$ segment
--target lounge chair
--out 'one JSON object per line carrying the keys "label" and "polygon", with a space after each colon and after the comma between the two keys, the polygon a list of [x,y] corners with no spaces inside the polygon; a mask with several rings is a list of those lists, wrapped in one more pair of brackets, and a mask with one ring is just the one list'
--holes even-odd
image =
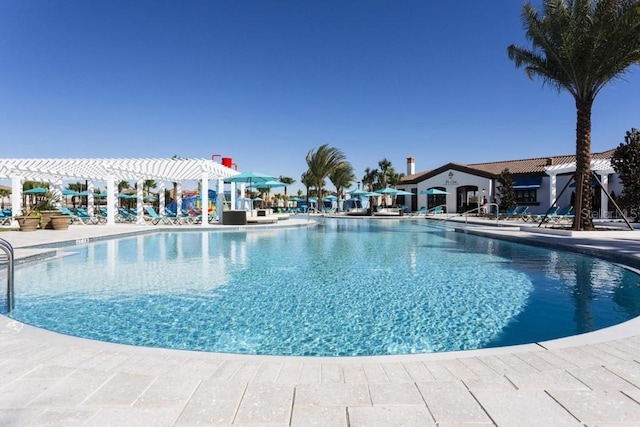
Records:
{"label": "lounge chair", "polygon": [[136,217],[130,213],[131,212],[126,209],[122,207],[118,208],[118,213],[117,213],[115,218],[117,222],[134,222],[136,221]]}
{"label": "lounge chair", "polygon": [[516,209],[516,210],[512,217],[512,219],[517,219],[515,220],[521,219],[526,222],[529,217],[528,210],[528,206],[521,206]]}
{"label": "lounge chair", "polygon": [[570,221],[574,219],[575,215],[573,213],[573,206],[565,206],[557,211],[557,213],[553,215],[549,215],[548,218],[555,223],[559,223],[563,221],[568,220]]}
{"label": "lounge chair", "polygon": [[181,214],[180,216],[185,223],[189,224],[193,224],[199,222],[201,218],[199,218],[195,212],[184,209],[179,210]]}
{"label": "lounge chair", "polygon": [[516,212],[519,207],[518,206],[514,206],[512,207],[506,211],[498,214],[499,218],[507,219],[512,217]]}
{"label": "lounge chair", "polygon": [[7,215],[2,211],[0,211],[0,225],[10,225],[12,220],[12,217]]}
{"label": "lounge chair", "polygon": [[426,214],[427,210],[428,209],[424,206],[423,206],[417,211],[412,213],[411,216],[417,216]]}
{"label": "lounge chair", "polygon": [[102,220],[96,216],[92,216],[83,208],[78,207],[77,209],[76,207],[76,215],[81,219],[84,224],[97,224]]}
{"label": "lounge chair", "polygon": [[536,222],[543,221],[547,222],[551,219],[549,217],[557,214],[558,210],[559,210],[559,206],[554,206],[544,214],[530,214],[527,219],[527,220],[531,220],[532,222]]}
{"label": "lounge chair", "polygon": [[145,206],[144,208],[146,215],[144,219],[150,221],[154,226],[161,222],[164,224],[177,224],[178,222],[177,218],[171,218],[165,215],[160,215],[156,212],[154,208],[150,206]]}
{"label": "lounge chair", "polygon": [[438,205],[440,206],[436,206],[427,210],[426,209],[425,215],[427,216],[439,214],[443,214],[444,212],[442,205]]}
{"label": "lounge chair", "polygon": [[77,224],[75,223],[85,224],[85,222],[77,215],[68,208],[66,207],[59,207],[58,210],[64,215],[68,215],[71,219],[71,224]]}

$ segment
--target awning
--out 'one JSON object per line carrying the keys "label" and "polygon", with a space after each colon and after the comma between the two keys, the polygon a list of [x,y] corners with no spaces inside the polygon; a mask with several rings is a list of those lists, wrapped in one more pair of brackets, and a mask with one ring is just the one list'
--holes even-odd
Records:
{"label": "awning", "polygon": [[539,189],[541,185],[542,177],[515,177],[514,180],[514,190]]}

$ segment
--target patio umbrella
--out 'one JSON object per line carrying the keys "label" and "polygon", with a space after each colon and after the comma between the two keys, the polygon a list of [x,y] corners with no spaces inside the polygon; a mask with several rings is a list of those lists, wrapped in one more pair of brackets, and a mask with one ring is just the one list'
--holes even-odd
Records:
{"label": "patio umbrella", "polygon": [[270,200],[269,195],[271,187],[272,188],[282,187],[286,187],[288,185],[278,180],[271,180],[262,183],[256,184],[254,187],[257,189],[266,189],[267,191],[267,200]]}
{"label": "patio umbrella", "polygon": [[448,192],[433,188],[432,189],[424,190],[419,193],[427,195],[427,199],[426,204],[427,209],[429,209],[428,202],[428,196],[431,195],[445,195],[449,194]]}
{"label": "patio umbrella", "polygon": [[41,187],[38,187],[27,190],[25,190],[24,189],[23,194],[43,194],[47,193],[48,189]]}
{"label": "patio umbrella", "polygon": [[[276,177],[256,172],[246,172],[230,177],[224,179],[225,182],[248,183],[249,187],[270,181],[277,181]],[[251,213],[253,216],[253,209]]]}
{"label": "patio umbrella", "polygon": [[61,193],[63,197],[64,196],[78,196],[81,194],[76,191],[69,189],[63,189]]}

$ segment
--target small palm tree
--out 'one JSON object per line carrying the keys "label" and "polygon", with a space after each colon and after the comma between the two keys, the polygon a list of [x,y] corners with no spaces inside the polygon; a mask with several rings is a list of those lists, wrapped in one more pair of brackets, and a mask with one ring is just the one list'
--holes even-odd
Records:
{"label": "small palm tree", "polygon": [[555,87],[558,91],[566,90],[574,97],[577,113],[576,140],[576,192],[574,230],[593,230],[591,214],[591,110],[596,96],[609,82],[621,76],[634,64],[640,62],[640,0],[543,0],[542,15],[529,2],[523,6],[522,17],[527,37],[532,43],[532,49],[512,45],[508,47],[508,55],[517,67],[524,67],[528,78],[540,77],[544,83]]}
{"label": "small palm tree", "polygon": [[131,184],[127,181],[123,180],[124,181],[120,181],[117,186],[118,191],[120,194],[123,190],[131,188],[130,185]]}
{"label": "small palm tree", "polygon": [[362,179],[363,189],[366,184],[368,191],[374,191],[377,186],[379,173],[377,169],[371,169],[367,167],[364,172],[364,175]]}
{"label": "small palm tree", "polygon": [[308,205],[308,200],[310,196],[310,189],[314,184],[315,180],[312,175],[310,171],[307,171],[301,174],[301,183],[305,186],[307,203]]}
{"label": "small palm tree", "polygon": [[393,173],[392,163],[388,159],[384,158],[377,163],[380,169],[379,178],[382,188],[386,188],[388,184],[389,173]]}
{"label": "small palm tree", "polygon": [[336,188],[338,200],[340,200],[342,196],[342,190],[351,186],[356,179],[352,165],[346,162],[341,165],[342,166],[336,168],[329,176],[329,178],[332,183]]}
{"label": "small palm tree", "polygon": [[323,196],[323,192],[322,190],[325,178],[326,178],[337,168],[346,162],[346,158],[343,152],[337,148],[329,147],[326,143],[315,150],[309,151],[306,157],[306,160],[309,171],[314,178],[317,191],[317,196],[320,204]]}
{"label": "small palm tree", "polygon": [[[296,182],[293,178],[284,176],[280,175],[282,176],[279,176],[279,181],[285,184],[290,185],[291,185]],[[287,196],[287,188],[285,185],[284,189],[284,193],[285,199]]]}
{"label": "small palm tree", "polygon": [[143,193],[145,193],[148,195],[150,194],[150,190],[156,188],[157,186],[157,182],[154,180],[144,180],[143,183]]}

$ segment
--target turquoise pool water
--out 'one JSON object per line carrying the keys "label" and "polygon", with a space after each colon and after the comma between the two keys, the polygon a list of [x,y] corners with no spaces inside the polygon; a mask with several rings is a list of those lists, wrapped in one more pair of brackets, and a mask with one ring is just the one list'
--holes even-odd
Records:
{"label": "turquoise pool water", "polygon": [[68,248],[67,256],[17,268],[15,277],[16,293],[14,319],[46,329],[87,338],[135,345],[207,351],[255,354],[342,356],[421,353],[469,349],[534,342],[586,332],[623,322],[640,314],[639,277],[628,270],[599,259],[462,234],[429,226],[423,221],[327,219],[317,227],[225,232],[175,231],[104,241]]}

